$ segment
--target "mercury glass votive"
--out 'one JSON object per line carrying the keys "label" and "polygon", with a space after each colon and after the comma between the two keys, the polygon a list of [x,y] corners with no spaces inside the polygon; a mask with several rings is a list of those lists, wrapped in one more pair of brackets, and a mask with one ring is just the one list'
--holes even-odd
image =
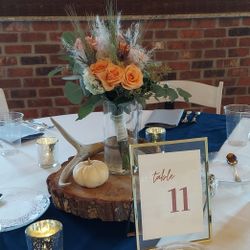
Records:
{"label": "mercury glass votive", "polygon": [[146,129],[145,134],[146,140],[149,142],[155,142],[164,141],[166,136],[166,129],[161,127],[150,127]]}
{"label": "mercury glass votive", "polygon": [[29,250],[63,250],[63,227],[62,223],[56,220],[52,220],[49,219],[45,220],[38,221],[28,226],[25,231],[27,245]]}
{"label": "mercury glass votive", "polygon": [[58,139],[55,137],[42,137],[36,141],[37,145],[38,155],[38,165],[43,168],[48,168],[55,167],[58,165],[57,152],[57,145]]}

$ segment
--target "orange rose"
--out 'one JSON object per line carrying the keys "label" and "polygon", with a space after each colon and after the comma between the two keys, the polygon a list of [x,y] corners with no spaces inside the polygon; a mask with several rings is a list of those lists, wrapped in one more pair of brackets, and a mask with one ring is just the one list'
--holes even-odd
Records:
{"label": "orange rose", "polygon": [[124,76],[124,69],[121,67],[120,66],[109,63],[107,68],[105,72],[98,73],[97,76],[98,78],[101,82],[103,86],[106,91],[110,91],[112,90],[118,85],[123,82]]}
{"label": "orange rose", "polygon": [[143,75],[140,69],[136,65],[132,64],[130,65],[129,65],[125,68],[125,72],[124,81],[122,84],[123,88],[127,89],[128,90],[136,89],[142,86],[143,82]]}
{"label": "orange rose", "polygon": [[95,75],[106,71],[107,65],[108,67],[109,62],[108,60],[102,59],[103,60],[99,60],[95,63],[90,65],[90,69],[92,74]]}

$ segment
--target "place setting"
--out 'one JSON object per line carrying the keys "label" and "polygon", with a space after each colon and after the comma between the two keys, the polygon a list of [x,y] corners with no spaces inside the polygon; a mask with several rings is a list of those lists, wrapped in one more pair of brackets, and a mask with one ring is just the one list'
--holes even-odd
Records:
{"label": "place setting", "polygon": [[222,183],[243,184],[250,184],[250,169],[249,158],[250,142],[249,138],[250,128],[250,107],[247,105],[234,104],[225,106],[226,125],[227,131],[227,138],[225,142],[217,153],[213,157],[213,158],[210,162],[210,170],[216,177],[218,181]]}
{"label": "place setting", "polygon": [[[5,162],[5,168],[1,170],[3,176],[7,173],[10,165],[15,162],[15,167],[18,167],[19,173],[14,174],[18,176],[16,185],[7,187],[1,187],[0,202],[0,232],[5,232],[14,230],[29,224],[41,217],[47,210],[50,204],[50,195],[49,195],[38,187],[34,188],[23,187],[21,183],[26,179],[25,172],[28,176],[32,172],[36,171],[35,168],[43,170],[48,169],[55,168],[59,165],[58,160],[57,144],[58,139],[52,136],[44,135],[46,129],[49,129],[55,126],[49,126],[45,123],[32,122],[23,120],[24,116],[21,112],[0,112],[0,150],[1,156]],[[33,150],[37,159],[32,167],[32,158],[28,157],[22,147],[27,141],[33,141]],[[4,183],[4,179],[0,182]]]}
{"label": "place setting", "polygon": [[[247,149],[235,150],[234,148],[228,147],[225,150],[223,149],[219,151],[215,157],[215,158],[210,161],[210,171],[216,176],[217,180],[221,183],[244,184],[250,183],[250,179],[249,158],[248,152],[249,150],[249,146]],[[231,153],[234,152],[236,153]]]}
{"label": "place setting", "polygon": [[[16,163],[20,173],[15,174],[16,181],[16,185],[9,185],[9,187],[1,187],[0,202],[0,232],[8,232],[28,225],[42,216],[50,206],[50,195],[41,188],[39,184],[32,188],[24,187],[22,183],[30,180],[25,176],[37,172],[41,176],[47,177],[47,173],[43,171],[55,171],[59,165],[58,158],[57,144],[58,140],[54,137],[40,137],[33,146],[36,150],[37,160],[33,167],[29,162],[25,163],[27,159],[19,156],[24,153],[14,154],[12,153],[10,158],[9,154],[4,156],[7,162],[13,162],[16,157],[20,158],[19,160],[25,161],[24,164],[20,164]],[[2,170],[2,174],[8,173],[8,169]],[[31,186],[34,181],[30,182]]]}
{"label": "place setting", "polygon": [[24,120],[24,115],[20,112],[0,112],[0,152],[2,156],[10,156],[18,152],[18,147],[19,149],[22,143],[32,140],[34,140],[44,135],[45,131],[54,127],[54,125],[49,125],[45,123],[34,120]]}

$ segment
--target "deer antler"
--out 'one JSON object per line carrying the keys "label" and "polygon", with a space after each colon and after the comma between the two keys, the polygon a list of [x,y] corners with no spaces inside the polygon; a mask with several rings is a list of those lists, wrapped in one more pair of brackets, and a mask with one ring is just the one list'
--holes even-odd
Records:
{"label": "deer antler", "polygon": [[86,145],[79,144],[74,138],[67,133],[61,125],[52,118],[50,118],[52,122],[54,125],[68,142],[77,150],[77,154],[74,157],[65,167],[61,173],[58,183],[59,186],[63,186],[71,184],[70,182],[66,182],[68,177],[70,176],[72,172],[75,165],[81,161],[86,160],[87,158],[92,156],[104,150],[104,145],[102,142]]}

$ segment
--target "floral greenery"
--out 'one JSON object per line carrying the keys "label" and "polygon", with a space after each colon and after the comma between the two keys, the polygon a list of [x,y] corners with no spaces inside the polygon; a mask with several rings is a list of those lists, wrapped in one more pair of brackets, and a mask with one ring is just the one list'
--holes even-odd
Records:
{"label": "floral greenery", "polygon": [[[136,101],[145,106],[146,100],[152,96],[156,98],[163,97],[170,101],[174,101],[178,96],[182,96],[186,102],[190,96],[187,92],[181,89],[174,90],[166,85],[159,85],[161,74],[160,69],[166,74],[169,69],[159,65],[152,61],[152,51],[146,51],[139,43],[141,32],[140,23],[134,23],[126,30],[121,29],[121,15],[113,12],[112,8],[108,8],[108,14],[105,20],[96,15],[95,21],[89,22],[89,31],[88,35],[80,28],[80,22],[73,22],[75,28],[73,32],[64,32],[61,38],[62,43],[66,52],[65,58],[68,62],[68,69],[72,72],[72,76],[66,77],[65,96],[74,104],[80,104],[78,119],[82,119],[94,110],[96,106],[101,105],[104,100],[109,100],[118,106],[119,104],[131,101]],[[59,67],[48,74],[52,76],[63,70],[63,67]]]}

